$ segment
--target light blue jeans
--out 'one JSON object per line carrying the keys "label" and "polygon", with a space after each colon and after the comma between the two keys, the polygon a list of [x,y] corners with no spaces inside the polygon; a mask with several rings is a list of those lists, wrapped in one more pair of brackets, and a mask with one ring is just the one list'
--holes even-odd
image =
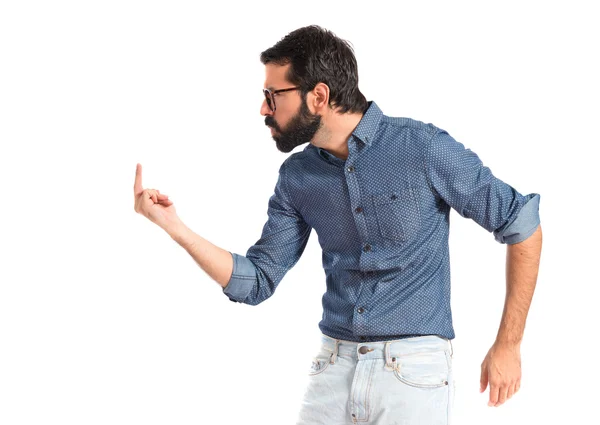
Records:
{"label": "light blue jeans", "polygon": [[301,405],[297,425],[335,425],[358,424],[381,425],[449,425],[454,399],[454,383],[452,373],[452,346],[448,339],[433,335],[413,337],[405,339],[362,343],[335,339],[322,334],[320,347],[309,372],[309,382]]}

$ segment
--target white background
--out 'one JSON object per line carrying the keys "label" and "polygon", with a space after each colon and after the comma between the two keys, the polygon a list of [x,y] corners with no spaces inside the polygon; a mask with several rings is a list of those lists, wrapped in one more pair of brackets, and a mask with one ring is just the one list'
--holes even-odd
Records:
{"label": "white background", "polygon": [[510,401],[498,408],[487,407],[488,392],[478,393],[480,364],[496,336],[504,300],[505,248],[481,227],[451,211],[452,304],[455,330],[454,359],[457,389],[454,419],[457,424],[591,423],[598,392],[597,219],[598,74],[598,24],[590,2],[392,2],[252,2],[104,1],[2,1],[0,8],[0,227],[0,424],[294,424],[318,342],[321,300],[325,287],[320,248],[314,230],[301,260],[284,278],[273,297],[256,307],[232,302],[177,243],[132,208],[135,163],[143,164],[143,185],[170,195],[184,223],[219,247],[242,254],[259,238],[280,165],[289,154],[278,152],[259,113],[265,72],[258,55],[293,29],[319,23],[353,44],[359,66],[361,91],[391,116],[406,116],[437,125],[477,153],[494,174],[524,194],[541,193],[540,213],[544,235],[541,267],[522,345],[522,388]]}

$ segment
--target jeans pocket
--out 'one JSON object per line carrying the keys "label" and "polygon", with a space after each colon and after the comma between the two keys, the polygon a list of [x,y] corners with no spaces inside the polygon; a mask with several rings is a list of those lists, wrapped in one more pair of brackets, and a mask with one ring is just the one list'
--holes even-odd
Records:
{"label": "jeans pocket", "polygon": [[309,376],[317,375],[325,371],[329,367],[333,353],[325,349],[321,349],[317,355],[317,356],[313,358],[310,370],[309,371]]}
{"label": "jeans pocket", "polygon": [[417,194],[415,188],[408,187],[395,192],[373,195],[373,200],[377,221],[381,236],[385,238],[401,242],[409,241],[418,231],[421,225],[419,204]]}
{"label": "jeans pocket", "polygon": [[396,356],[396,366],[394,369],[394,373],[397,379],[409,386],[420,388],[437,388],[447,386],[448,384],[450,369],[449,351],[441,350],[436,351],[422,352],[400,356]]}

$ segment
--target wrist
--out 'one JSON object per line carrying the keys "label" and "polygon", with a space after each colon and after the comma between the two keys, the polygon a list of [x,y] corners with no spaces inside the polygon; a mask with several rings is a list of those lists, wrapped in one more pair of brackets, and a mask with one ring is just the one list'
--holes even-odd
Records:
{"label": "wrist", "polygon": [[496,339],[495,344],[496,346],[500,346],[510,348],[520,348],[521,343],[521,339],[514,338],[510,338],[498,336]]}
{"label": "wrist", "polygon": [[190,231],[187,227],[182,221],[178,219],[178,220],[168,223],[163,226],[163,230],[167,232],[171,238],[178,242],[184,238],[187,231]]}

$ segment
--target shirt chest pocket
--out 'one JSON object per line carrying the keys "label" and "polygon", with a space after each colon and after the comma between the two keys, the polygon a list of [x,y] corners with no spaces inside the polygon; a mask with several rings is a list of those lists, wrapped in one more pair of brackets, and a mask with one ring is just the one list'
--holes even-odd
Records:
{"label": "shirt chest pocket", "polygon": [[406,242],[416,235],[421,226],[421,222],[419,202],[415,188],[410,187],[387,193],[373,195],[373,202],[378,226],[380,233],[383,238],[389,239],[400,242]]}

